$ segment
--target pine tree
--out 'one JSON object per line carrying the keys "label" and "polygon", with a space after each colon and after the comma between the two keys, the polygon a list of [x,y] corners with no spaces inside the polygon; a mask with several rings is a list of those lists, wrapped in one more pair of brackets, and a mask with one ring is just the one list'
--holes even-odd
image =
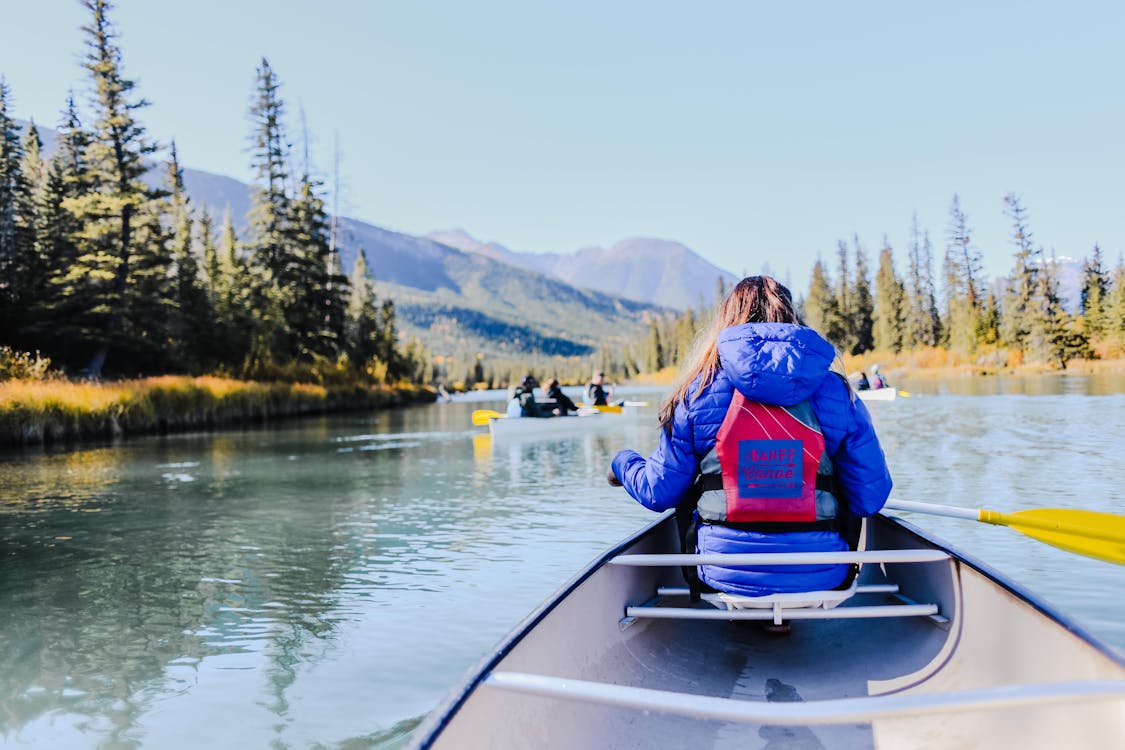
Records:
{"label": "pine tree", "polygon": [[875,290],[873,336],[875,348],[880,351],[898,352],[902,349],[904,334],[904,318],[903,314],[904,296],[904,288],[894,268],[893,251],[885,236],[876,275]]}
{"label": "pine tree", "polygon": [[852,353],[859,354],[871,350],[874,346],[874,302],[872,294],[866,253],[857,236],[853,236],[853,245],[855,253],[855,279],[852,293],[853,307],[852,319],[855,342]]}
{"label": "pine tree", "polygon": [[[430,370],[431,358],[429,352],[418,338],[411,338],[404,348],[402,370],[401,376],[409,382],[420,384],[430,381]],[[514,376],[509,376],[510,381],[514,380]]]}
{"label": "pine tree", "polygon": [[202,259],[201,274],[201,279],[207,298],[208,305],[214,310],[218,307],[219,293],[223,271],[214,233],[214,219],[205,207],[200,209],[198,220],[196,224],[196,243],[199,248],[198,256]]}
{"label": "pine tree", "polygon": [[[85,371],[92,377],[99,377],[111,348],[152,354],[151,348],[165,344],[155,327],[162,321],[152,319],[152,282],[167,270],[166,250],[158,244],[161,238],[151,202],[160,195],[146,187],[141,179],[146,171],[145,157],[156,149],[145,140],[144,130],[134,117],[134,111],[148,104],[143,100],[130,100],[135,83],[121,75],[121,54],[108,14],[112,7],[108,0],[82,0],[91,20],[83,29],[88,47],[84,65],[92,77],[95,89],[93,101],[96,113],[91,140],[86,150],[89,190],[65,202],[80,224],[78,256],[63,280],[64,294],[75,297],[76,314],[71,329],[90,358]],[[144,243],[139,240],[141,224],[145,224]],[[130,369],[136,362],[122,364],[121,369]]]}
{"label": "pine tree", "polygon": [[294,357],[300,350],[293,331],[287,327],[287,312],[294,310],[296,287],[287,284],[293,232],[289,224],[293,214],[288,186],[288,170],[286,162],[289,147],[284,134],[284,104],[280,97],[280,81],[264,57],[256,72],[256,87],[250,110],[252,125],[252,166],[257,174],[249,218],[248,238],[251,301],[250,306],[253,316],[248,366],[252,369],[280,358]]}
{"label": "pine tree", "polygon": [[933,276],[933,249],[928,231],[924,233],[922,250],[923,268],[923,298],[926,306],[927,316],[927,345],[935,346],[942,340],[943,332],[943,323],[938,309],[936,289]]}
{"label": "pine tree", "polygon": [[43,144],[34,121],[27,126],[21,145],[22,155],[18,188],[15,193],[16,239],[16,266],[19,285],[17,306],[12,317],[18,348],[29,350],[42,348],[31,338],[29,329],[34,320],[30,314],[38,301],[43,299],[48,291],[46,283],[46,262],[41,241],[50,231],[40,198],[47,180],[47,166],[42,153]]}
{"label": "pine tree", "polygon": [[997,345],[1000,341],[1001,315],[1000,298],[995,288],[990,288],[985,296],[978,321],[977,330],[977,339],[980,343],[988,345]]}
{"label": "pine tree", "polygon": [[200,276],[199,263],[195,249],[192,212],[184,189],[182,169],[179,162],[174,140],[171,144],[166,187],[170,197],[167,208],[172,225],[171,254],[173,265],[173,297],[169,332],[172,344],[170,356],[173,367],[181,371],[199,371],[202,367],[214,367],[214,362],[203,356],[213,325],[212,310]]}
{"label": "pine tree", "polygon": [[982,282],[982,261],[980,253],[972,243],[967,217],[959,204],[959,197],[955,194],[951,205],[946,237],[946,251],[943,266],[945,272],[944,295],[946,323],[945,338],[951,349],[970,355],[977,347],[982,301],[979,296]]}
{"label": "pine tree", "polygon": [[1011,193],[1004,197],[1005,211],[1011,220],[1013,229],[1012,242],[1016,248],[1015,265],[1008,282],[1002,306],[1000,332],[1001,340],[1005,345],[1025,351],[1030,330],[1029,326],[1034,307],[1034,297],[1040,288],[1039,271],[1042,266],[1042,251],[1034,248],[1026,210],[1016,195]]}
{"label": "pine tree", "polygon": [[667,364],[679,366],[684,363],[689,353],[691,347],[696,337],[696,323],[695,312],[690,307],[677,317],[671,339],[674,343],[673,352]]}
{"label": "pine tree", "polygon": [[804,301],[805,315],[805,323],[812,328],[831,340],[831,334],[836,325],[837,313],[832,288],[822,261],[818,259],[812,268],[809,291]]}
{"label": "pine tree", "polygon": [[89,188],[86,166],[86,151],[90,136],[81,128],[72,94],[59,126],[56,150],[45,167],[42,178],[36,186],[34,198],[36,219],[35,252],[42,264],[43,286],[42,293],[33,296],[28,303],[28,323],[25,328],[28,341],[35,341],[35,347],[48,352],[60,362],[66,362],[72,343],[68,335],[74,319],[81,314],[76,298],[65,294],[68,287],[66,278],[77,258],[75,239],[81,228],[76,218],[67,207],[67,201],[84,194]]}
{"label": "pine tree", "polygon": [[1109,282],[1104,265],[1100,246],[1094,245],[1092,257],[1084,260],[1082,268],[1082,284],[1080,294],[1080,311],[1083,327],[1090,340],[1100,340],[1107,332],[1107,301]]}
{"label": "pine tree", "polygon": [[285,264],[286,226],[290,214],[290,197],[287,190],[288,174],[286,163],[288,147],[284,133],[284,104],[280,96],[280,83],[267,59],[263,58],[257,72],[257,87],[249,114],[254,125],[252,163],[257,179],[251,212],[251,236],[255,262],[268,271],[274,279],[279,277]]}
{"label": "pine tree", "polygon": [[1030,322],[1027,340],[1029,351],[1034,359],[1053,363],[1065,369],[1068,360],[1074,358],[1087,358],[1089,354],[1088,339],[1079,326],[1073,325],[1069,315],[1063,310],[1059,293],[1057,275],[1057,264],[1053,251],[1050,262],[1045,264],[1038,275],[1038,288],[1033,298],[1033,305],[1029,312]]}
{"label": "pine tree", "polygon": [[347,310],[345,334],[346,347],[350,358],[355,365],[362,368],[368,366],[370,361],[377,358],[381,350],[381,336],[379,314],[364,252],[359,248],[350,281],[350,294]]}
{"label": "pine tree", "polygon": [[[5,321],[18,321],[22,297],[21,276],[28,259],[29,249],[29,232],[24,212],[29,200],[29,189],[23,173],[23,151],[18,130],[9,113],[11,92],[5,80],[0,77],[0,311]],[[16,325],[4,325],[3,338],[14,337]]]}
{"label": "pine tree", "polygon": [[831,339],[836,346],[845,352],[854,353],[857,343],[857,338],[855,334],[855,313],[851,293],[853,282],[849,264],[847,243],[839,239],[837,247],[837,280],[833,293],[833,300],[836,317],[835,325],[829,324],[829,329],[834,331],[835,339]]}
{"label": "pine tree", "polygon": [[278,282],[284,291],[283,299],[291,301],[285,311],[286,327],[295,346],[290,355],[302,359],[327,358],[334,359],[343,348],[343,317],[336,312],[345,308],[344,295],[348,279],[334,273],[329,234],[329,219],[322,200],[316,193],[313,181],[306,170],[301,179],[297,197],[290,204],[292,214],[287,224],[287,244]]}
{"label": "pine tree", "polygon": [[220,232],[220,244],[217,250],[217,271],[212,271],[215,300],[216,335],[212,342],[219,362],[244,369],[251,354],[252,340],[256,318],[250,306],[254,297],[253,274],[241,257],[240,246],[228,206]]}
{"label": "pine tree", "polygon": [[58,147],[57,156],[62,160],[68,189],[68,195],[72,197],[80,197],[90,190],[90,180],[88,168],[88,151],[92,136],[81,124],[73,94],[69,93],[67,101],[67,105],[58,129]]}
{"label": "pine tree", "polygon": [[1113,271],[1109,296],[1106,328],[1109,339],[1119,345],[1125,344],[1125,261],[1120,256],[1118,262]]}
{"label": "pine tree", "polygon": [[936,345],[940,336],[940,320],[937,313],[932,271],[932,249],[927,232],[923,234],[920,230],[916,214],[912,219],[911,232],[911,240],[908,258],[908,270],[905,282],[905,322],[904,347],[923,347]]}
{"label": "pine tree", "polygon": [[664,349],[659,329],[656,321],[652,321],[647,342],[645,366],[647,372],[656,372],[660,370],[665,366],[664,357]]}
{"label": "pine tree", "polygon": [[[408,358],[398,352],[397,314],[394,302],[389,299],[384,299],[380,307],[378,330],[378,348],[376,354],[380,361],[387,363],[388,378],[393,381],[404,378],[416,383],[423,383],[424,379],[413,379],[411,375],[411,365]],[[429,355],[422,346],[421,353],[425,361],[429,361]]]}

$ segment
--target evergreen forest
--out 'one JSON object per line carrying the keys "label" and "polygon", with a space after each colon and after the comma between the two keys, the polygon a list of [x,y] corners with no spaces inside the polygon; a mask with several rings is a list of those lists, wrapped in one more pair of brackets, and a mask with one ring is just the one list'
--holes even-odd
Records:
{"label": "evergreen forest", "polygon": [[109,1],[82,0],[88,15],[82,64],[87,74],[89,95],[83,103],[72,93],[63,100],[56,148],[46,153],[35,122],[19,128],[13,117],[13,93],[0,77],[0,324],[0,345],[10,352],[36,352],[70,375],[94,380],[171,373],[217,373],[247,379],[356,383],[423,382],[429,378],[429,355],[419,341],[399,342],[393,301],[376,299],[362,253],[349,276],[344,273],[336,246],[335,223],[325,207],[324,186],[315,177],[306,146],[300,159],[291,144],[280,78],[265,58],[256,69],[249,111],[251,162],[256,177],[247,230],[240,236],[229,213],[219,218],[192,204],[184,190],[180,158],[174,142],[159,144],[149,138],[141,119],[146,103],[126,74]]}

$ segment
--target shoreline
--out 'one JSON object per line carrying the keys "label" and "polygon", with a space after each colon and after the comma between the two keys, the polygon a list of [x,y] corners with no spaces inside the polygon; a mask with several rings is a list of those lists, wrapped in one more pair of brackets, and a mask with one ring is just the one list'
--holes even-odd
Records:
{"label": "shoreline", "polygon": [[369,411],[418,403],[432,403],[438,394],[432,387],[406,384],[390,386],[332,385],[246,381],[215,377],[165,376],[101,384],[60,381],[0,381],[0,448],[47,447],[144,435],[217,430],[314,415]]}
{"label": "shoreline", "polygon": [[[929,351],[908,354],[862,355],[842,357],[849,376],[857,375],[861,371],[870,371],[872,365],[878,364],[882,373],[895,379],[988,378],[1000,376],[1015,377],[1031,377],[1047,375],[1074,376],[1125,374],[1125,358],[1089,359],[1068,360],[1066,368],[1040,363],[1022,363],[1014,366],[948,362],[948,357],[927,355]],[[674,383],[679,372],[677,368],[668,367],[656,373],[646,373],[635,376],[626,381],[627,385],[669,386]]]}
{"label": "shoreline", "polygon": [[975,364],[920,365],[897,362],[893,359],[857,361],[859,357],[846,359],[848,375],[854,375],[861,371],[870,371],[871,364],[879,364],[881,373],[899,378],[918,379],[1014,377],[1032,377],[1048,375],[1061,376],[1079,376],[1125,374],[1125,359],[1095,360],[1069,360],[1065,368],[1038,363],[1031,363],[1012,366],[994,366]]}

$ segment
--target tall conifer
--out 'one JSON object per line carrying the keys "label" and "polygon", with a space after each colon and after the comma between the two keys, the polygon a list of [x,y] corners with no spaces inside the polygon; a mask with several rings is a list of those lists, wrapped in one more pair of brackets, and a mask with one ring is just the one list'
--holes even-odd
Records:
{"label": "tall conifer", "polygon": [[113,6],[106,0],[82,0],[91,20],[83,27],[87,49],[84,65],[91,75],[94,89],[92,103],[96,113],[92,134],[86,153],[89,190],[67,200],[67,206],[76,216],[80,225],[78,256],[64,278],[65,294],[75,296],[76,315],[71,330],[81,340],[79,349],[89,357],[85,372],[94,378],[100,374],[112,347],[127,352],[141,348],[148,352],[164,343],[153,326],[160,322],[150,317],[155,304],[151,296],[158,276],[167,273],[166,249],[159,246],[161,232],[152,222],[158,220],[150,203],[159,196],[144,185],[145,159],[156,148],[148,142],[134,112],[148,103],[133,97],[134,82],[122,76],[120,50],[108,15]]}
{"label": "tall conifer", "polygon": [[[27,230],[26,217],[22,215],[29,191],[22,169],[22,159],[23,151],[18,130],[10,114],[10,88],[4,79],[0,77],[0,310],[4,315],[5,320],[14,320],[21,302],[21,271],[26,262],[27,244]],[[5,334],[13,334],[16,326],[5,326]]]}
{"label": "tall conifer", "polygon": [[853,304],[852,309],[853,330],[855,342],[852,353],[857,354],[871,350],[874,346],[874,301],[871,288],[866,250],[860,243],[856,234],[853,241],[855,256],[855,278],[852,295]]}
{"label": "tall conifer", "polygon": [[1036,249],[1032,242],[1032,234],[1029,227],[1027,211],[1016,194],[1010,193],[1004,197],[1005,211],[1012,224],[1012,244],[1016,247],[1015,264],[1007,283],[1002,306],[1000,332],[1001,340],[1005,345],[1021,350],[1025,350],[1030,330],[1030,323],[1034,308],[1034,298],[1040,286],[1038,277],[1042,266],[1042,249]]}
{"label": "tall conifer", "polygon": [[1109,281],[1104,263],[1100,246],[1095,244],[1091,257],[1084,260],[1082,268],[1082,283],[1080,293],[1080,312],[1087,335],[1092,339],[1101,339],[1107,331],[1107,309]]}
{"label": "tall conifer", "polygon": [[971,354],[978,343],[981,311],[982,260],[979,250],[973,245],[967,217],[960,205],[959,196],[955,194],[950,209],[946,235],[946,245],[943,266],[945,275],[943,290],[946,323],[945,338],[951,348],[966,354]]}
{"label": "tall conifer", "polygon": [[904,336],[904,321],[903,317],[904,289],[894,267],[893,250],[885,236],[883,246],[880,252],[878,269],[876,275],[875,290],[873,336],[875,348],[880,351],[898,352],[902,349]]}
{"label": "tall conifer", "polygon": [[835,304],[831,285],[822,262],[819,257],[812,268],[809,290],[804,302],[805,312],[805,321],[807,325],[827,337],[836,315]]}

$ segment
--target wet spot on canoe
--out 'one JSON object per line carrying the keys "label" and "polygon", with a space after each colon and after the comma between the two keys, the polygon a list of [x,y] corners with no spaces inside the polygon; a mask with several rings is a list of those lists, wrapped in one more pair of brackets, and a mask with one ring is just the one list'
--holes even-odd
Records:
{"label": "wet spot on canoe", "polygon": [[804,700],[798,693],[795,687],[784,683],[774,677],[766,680],[766,697],[768,702],[801,702]]}

